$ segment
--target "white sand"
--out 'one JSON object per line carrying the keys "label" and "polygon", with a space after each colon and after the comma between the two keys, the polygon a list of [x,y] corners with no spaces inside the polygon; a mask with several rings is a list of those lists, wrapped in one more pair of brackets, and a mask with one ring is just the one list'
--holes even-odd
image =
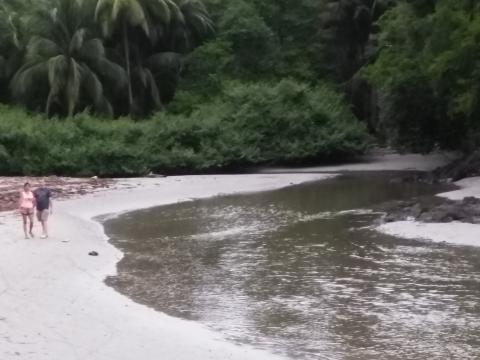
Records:
{"label": "white sand", "polygon": [[[437,242],[444,242],[457,245],[480,246],[480,225],[476,224],[469,224],[457,222],[449,223],[423,223],[412,221],[403,221],[401,222],[395,222],[384,224],[376,229],[381,232],[395,236],[411,239],[422,239]],[[480,177],[475,177],[462,180],[456,183],[462,189],[438,195],[454,200],[460,200],[466,197],[475,197],[480,198]]]}
{"label": "white sand", "polygon": [[290,173],[333,172],[374,171],[431,171],[439,167],[446,165],[459,156],[454,153],[439,153],[426,155],[416,154],[378,153],[365,156],[358,162],[340,165],[328,166],[321,166],[298,168],[266,168],[261,170],[262,173]]}
{"label": "white sand", "polygon": [[[174,177],[162,179],[135,179],[122,181],[120,189],[97,193],[77,199],[60,202],[54,205],[54,215],[51,219],[51,236],[49,240],[23,240],[19,216],[10,213],[0,218],[0,359],[63,360],[173,360],[279,359],[280,357],[246,346],[233,345],[217,334],[196,323],[170,317],[133,302],[105,285],[103,281],[107,275],[114,274],[122,254],[108,243],[102,227],[91,219],[95,216],[116,213],[227,193],[268,190],[308,181],[324,179],[329,175],[293,174],[289,175],[250,175]],[[92,250],[99,252],[100,257],[91,257],[87,255]]]}

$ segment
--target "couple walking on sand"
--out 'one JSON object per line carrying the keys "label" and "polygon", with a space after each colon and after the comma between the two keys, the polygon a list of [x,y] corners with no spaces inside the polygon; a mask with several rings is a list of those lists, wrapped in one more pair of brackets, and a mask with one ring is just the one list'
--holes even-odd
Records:
{"label": "couple walking on sand", "polygon": [[23,219],[23,227],[26,239],[32,238],[34,237],[33,230],[33,225],[35,209],[36,209],[37,218],[42,226],[42,233],[41,238],[43,239],[48,238],[48,218],[53,210],[50,190],[41,183],[40,187],[33,191],[31,190],[31,186],[28,182],[24,184],[23,190],[20,193],[19,209]]}

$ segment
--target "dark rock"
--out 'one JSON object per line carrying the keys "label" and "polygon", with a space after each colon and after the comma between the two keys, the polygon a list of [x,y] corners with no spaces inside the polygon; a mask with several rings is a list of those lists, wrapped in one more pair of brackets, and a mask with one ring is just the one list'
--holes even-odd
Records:
{"label": "dark rock", "polygon": [[464,204],[471,205],[480,205],[480,198],[470,197],[465,197],[463,200]]}
{"label": "dark rock", "polygon": [[438,181],[444,180],[453,181],[457,181],[467,177],[480,176],[480,150],[477,150],[459,159],[454,161],[446,166],[439,168],[435,170],[431,173],[431,177]]}
{"label": "dark rock", "polygon": [[88,255],[93,256],[98,256],[99,255],[98,252],[94,251],[92,251],[88,253]]}
{"label": "dark rock", "polygon": [[455,201],[447,199],[437,198],[433,199],[419,199],[412,201],[400,201],[389,205],[383,209],[386,213],[384,220],[385,222],[402,221],[412,219],[424,222],[444,223],[448,222],[457,221],[476,224],[480,223],[480,199],[469,197],[459,201]]}

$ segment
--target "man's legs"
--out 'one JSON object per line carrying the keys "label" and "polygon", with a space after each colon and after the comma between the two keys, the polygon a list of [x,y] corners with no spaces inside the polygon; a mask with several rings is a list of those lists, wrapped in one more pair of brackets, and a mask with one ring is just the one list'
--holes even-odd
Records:
{"label": "man's legs", "polygon": [[41,221],[42,227],[42,231],[43,233],[42,238],[48,238],[48,219],[46,219]]}
{"label": "man's legs", "polygon": [[42,228],[42,234],[41,238],[47,238],[48,236],[48,209],[40,211],[37,211],[38,219],[40,221]]}

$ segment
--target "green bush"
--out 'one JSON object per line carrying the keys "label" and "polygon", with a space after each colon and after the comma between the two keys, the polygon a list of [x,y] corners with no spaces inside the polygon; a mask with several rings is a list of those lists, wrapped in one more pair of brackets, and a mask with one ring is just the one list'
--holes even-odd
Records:
{"label": "green bush", "polygon": [[248,84],[233,82],[226,84],[224,93],[211,101],[198,106],[186,114],[167,112],[158,113],[148,121],[136,122],[130,119],[108,120],[96,118],[84,113],[66,120],[49,119],[7,107],[0,107],[0,173],[34,175],[47,174],[93,176],[132,176],[145,174],[150,171],[161,172],[198,172],[235,166],[271,163],[297,163],[309,160],[322,160],[356,155],[363,152],[368,144],[368,136],[363,125],[356,120],[338,95],[327,87],[312,87],[290,80],[285,80],[275,84],[268,83]]}

